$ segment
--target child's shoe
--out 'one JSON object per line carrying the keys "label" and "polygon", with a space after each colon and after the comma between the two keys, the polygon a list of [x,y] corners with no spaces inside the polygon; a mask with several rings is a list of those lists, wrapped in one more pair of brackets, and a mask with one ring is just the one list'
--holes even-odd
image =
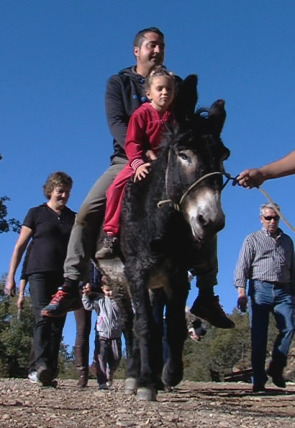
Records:
{"label": "child's shoe", "polygon": [[99,390],[108,390],[108,387],[106,383],[103,383],[99,385]]}

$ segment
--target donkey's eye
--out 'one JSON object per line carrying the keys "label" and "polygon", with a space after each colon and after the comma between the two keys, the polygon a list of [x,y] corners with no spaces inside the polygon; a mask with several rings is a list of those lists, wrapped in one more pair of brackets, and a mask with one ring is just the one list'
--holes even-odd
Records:
{"label": "donkey's eye", "polygon": [[189,158],[185,152],[179,152],[178,156],[183,160],[187,161]]}

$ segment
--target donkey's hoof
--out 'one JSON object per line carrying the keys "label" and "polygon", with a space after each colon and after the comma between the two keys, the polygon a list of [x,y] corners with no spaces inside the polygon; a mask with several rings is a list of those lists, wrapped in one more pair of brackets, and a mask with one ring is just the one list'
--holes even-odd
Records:
{"label": "donkey's hoof", "polygon": [[173,366],[166,363],[163,369],[162,374],[162,381],[167,388],[167,386],[172,387],[174,387],[180,383],[183,377],[183,367],[182,363],[177,366]]}
{"label": "donkey's hoof", "polygon": [[137,389],[137,399],[141,401],[156,401],[156,391],[154,388],[150,387],[141,387]]}
{"label": "donkey's hoof", "polygon": [[132,394],[136,394],[137,388],[137,379],[135,378],[126,378],[125,383],[125,387],[124,385],[125,390],[125,394],[132,395]]}

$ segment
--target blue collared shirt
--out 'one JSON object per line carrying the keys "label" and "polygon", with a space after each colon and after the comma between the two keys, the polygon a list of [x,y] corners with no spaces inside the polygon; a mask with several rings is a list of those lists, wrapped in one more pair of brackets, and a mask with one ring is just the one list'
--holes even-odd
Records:
{"label": "blue collared shirt", "polygon": [[241,287],[246,288],[247,280],[251,279],[283,284],[289,284],[295,288],[294,253],[294,247],[292,239],[279,228],[278,233],[276,237],[271,236],[269,232],[264,228],[262,229],[247,236],[244,241],[236,268],[234,282],[236,287]]}

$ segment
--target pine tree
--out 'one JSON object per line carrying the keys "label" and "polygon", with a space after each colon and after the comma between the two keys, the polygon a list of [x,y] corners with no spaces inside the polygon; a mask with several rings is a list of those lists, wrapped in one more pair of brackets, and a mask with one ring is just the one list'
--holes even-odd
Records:
{"label": "pine tree", "polygon": [[7,209],[6,202],[10,200],[10,198],[6,196],[2,196],[4,197],[0,197],[0,233],[3,233],[11,231],[19,233],[21,228],[21,223],[16,219],[15,218],[7,219],[8,212]]}
{"label": "pine tree", "polygon": [[0,285],[0,376],[5,377],[25,377],[27,374],[29,357],[33,334],[34,319],[30,305],[30,300],[26,299],[24,308],[19,318],[16,302],[17,298],[16,296],[12,298],[6,295],[4,291],[5,283],[5,276],[3,276]]}

